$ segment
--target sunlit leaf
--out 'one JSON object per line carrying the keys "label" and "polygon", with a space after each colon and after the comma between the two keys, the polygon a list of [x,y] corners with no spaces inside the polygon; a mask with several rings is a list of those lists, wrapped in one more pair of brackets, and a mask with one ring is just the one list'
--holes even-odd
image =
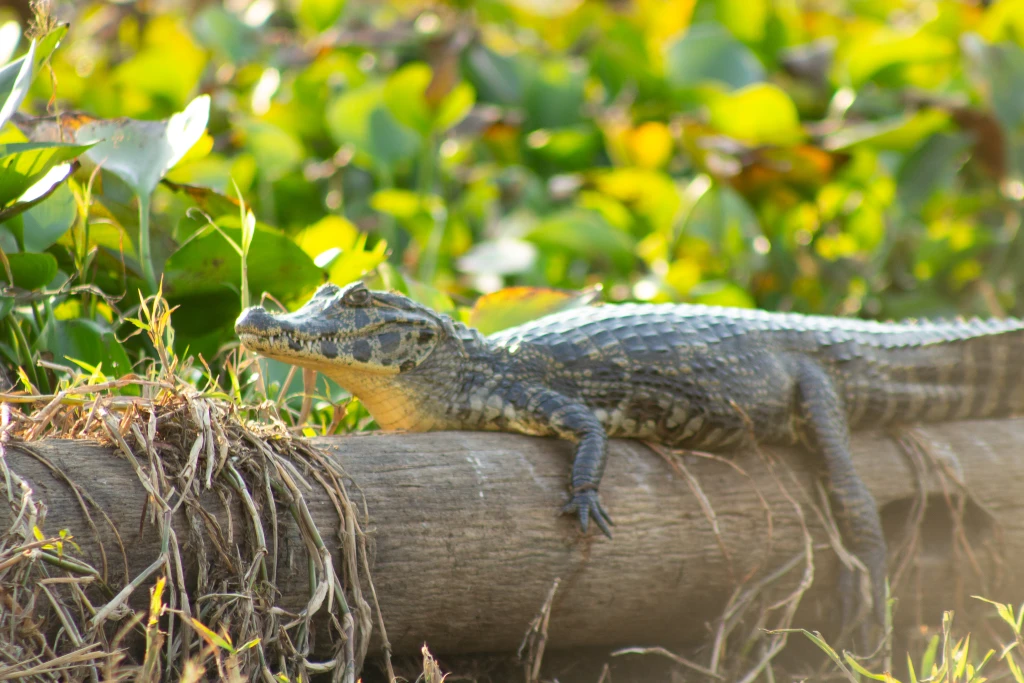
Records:
{"label": "sunlit leaf", "polygon": [[45,176],[54,167],[78,156],[87,150],[89,146],[64,143],[48,143],[30,142],[28,143],[16,143],[0,146],[0,205],[4,205],[21,196]]}
{"label": "sunlit leaf", "polygon": [[318,33],[330,28],[339,18],[346,4],[346,0],[300,0],[297,16],[302,26]]}
{"label": "sunlit leaf", "polygon": [[754,84],[727,94],[721,94],[712,98],[709,104],[710,116],[710,125],[725,135],[750,144],[761,145],[793,145],[804,138],[796,107],[788,95],[780,87],[770,84]]}
{"label": "sunlit leaf", "polygon": [[0,99],[4,100],[0,108],[0,127],[6,124],[20,105],[27,93],[34,74],[36,42],[32,40],[26,55],[0,68]]}
{"label": "sunlit leaf", "polygon": [[540,287],[528,287],[523,286],[502,289],[478,298],[468,315],[467,324],[477,329],[486,335],[561,311],[590,304],[596,299],[596,293],[592,291],[583,292]]}
{"label": "sunlit leaf", "polygon": [[205,132],[210,110],[210,99],[207,94],[196,98],[182,111],[163,121],[145,121],[133,119],[95,120],[84,123],[77,131],[75,138],[79,143],[96,143],[86,154],[91,160],[119,176],[138,194],[148,196],[167,171],[181,159]]}

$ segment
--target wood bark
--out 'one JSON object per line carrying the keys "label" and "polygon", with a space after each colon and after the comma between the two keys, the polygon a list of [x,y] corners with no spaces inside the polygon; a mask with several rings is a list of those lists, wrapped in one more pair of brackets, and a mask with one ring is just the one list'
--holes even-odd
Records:
{"label": "wood bark", "polygon": [[[353,482],[348,491],[368,510],[373,579],[394,652],[415,653],[424,641],[441,653],[515,650],[557,577],[562,580],[551,613],[549,648],[703,640],[737,586],[751,584],[804,552],[801,511],[813,541],[814,588],[804,599],[797,625],[820,629],[838,609],[835,592],[838,561],[828,542],[820,516],[807,502],[819,502],[819,465],[812,455],[798,450],[767,448],[711,457],[688,453],[674,466],[639,442],[615,441],[602,487],[602,500],[616,523],[614,540],[579,533],[575,520],[556,514],[565,501],[571,445],[560,441],[503,434],[457,432],[320,438],[315,443],[340,461]],[[1022,600],[1024,581],[1015,567],[1024,565],[1023,420],[1000,420],[906,428],[898,434],[922,447],[902,448],[892,434],[858,433],[853,444],[857,468],[881,506],[893,568],[908,560],[895,585],[903,616],[932,620],[964,596],[977,592],[1005,603]],[[128,572],[134,575],[157,556],[159,539],[143,521],[145,493],[127,462],[109,449],[88,441],[48,441],[32,445],[72,479],[82,484],[117,525],[128,549]],[[47,530],[70,528],[87,558],[99,565],[96,541],[68,488],[33,457],[9,447],[6,465],[30,481],[48,507]],[[293,529],[279,552],[281,606],[296,610],[307,601],[305,554]],[[327,543],[337,544],[335,508],[321,490],[308,493],[307,503]],[[108,528],[99,523],[113,580],[123,576],[125,567]],[[797,585],[806,565],[799,560],[776,588],[775,598]],[[916,524],[911,518],[921,501],[928,504]],[[949,514],[959,503],[962,515]]]}

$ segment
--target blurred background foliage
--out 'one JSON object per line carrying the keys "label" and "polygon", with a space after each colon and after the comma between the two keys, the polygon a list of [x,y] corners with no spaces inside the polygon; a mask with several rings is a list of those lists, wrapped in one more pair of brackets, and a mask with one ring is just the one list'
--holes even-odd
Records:
{"label": "blurred background foliage", "polygon": [[[232,326],[242,304],[240,245],[246,247],[249,290],[294,308],[325,278],[343,284],[361,276],[489,329],[587,297],[491,295],[478,310],[469,309],[477,296],[524,284],[576,290],[600,286],[604,301],[691,302],[879,318],[1024,313],[1024,245],[1019,235],[1024,183],[1024,0],[616,0],[493,0],[427,3],[408,0],[245,0],[54,3],[10,15],[0,34],[3,61],[36,49],[36,69],[18,115],[0,131],[5,170],[28,145],[49,141],[47,169],[66,168],[34,205],[21,192],[41,175],[24,174],[0,218],[0,242],[5,258],[0,350],[27,390],[52,391],[64,365],[117,375],[153,352],[136,329],[139,297],[161,286],[173,306],[173,347],[217,378],[235,341]],[[278,389],[284,369],[271,370]]]}

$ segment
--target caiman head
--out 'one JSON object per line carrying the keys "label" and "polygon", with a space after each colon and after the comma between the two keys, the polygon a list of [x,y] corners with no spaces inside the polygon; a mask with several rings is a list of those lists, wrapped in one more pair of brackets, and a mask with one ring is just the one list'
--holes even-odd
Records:
{"label": "caiman head", "polygon": [[341,288],[333,284],[322,285],[307,303],[295,312],[272,314],[260,307],[247,308],[237,320],[234,328],[244,346],[264,356],[321,372],[361,399],[382,427],[412,429],[418,417],[410,413],[420,410],[412,405],[417,399],[409,394],[412,389],[401,378],[419,369],[444,342],[455,337],[452,320],[399,294],[370,290],[360,281]]}

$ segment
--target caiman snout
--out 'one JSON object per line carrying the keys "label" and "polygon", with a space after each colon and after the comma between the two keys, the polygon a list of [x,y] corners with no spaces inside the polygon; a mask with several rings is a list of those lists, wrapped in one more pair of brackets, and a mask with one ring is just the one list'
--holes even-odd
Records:
{"label": "caiman snout", "polygon": [[272,318],[262,306],[255,306],[246,309],[240,314],[235,323],[235,330],[237,334],[263,329],[265,328]]}

